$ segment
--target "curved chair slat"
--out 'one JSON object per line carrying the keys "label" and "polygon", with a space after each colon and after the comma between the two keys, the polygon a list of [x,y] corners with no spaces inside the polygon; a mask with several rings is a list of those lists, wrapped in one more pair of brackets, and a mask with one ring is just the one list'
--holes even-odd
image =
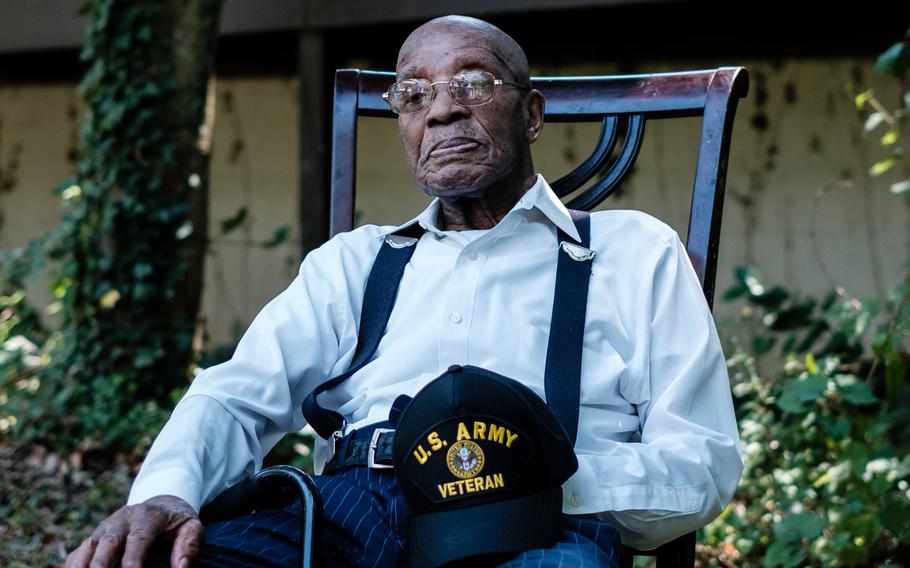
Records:
{"label": "curved chair slat", "polygon": [[594,150],[588,158],[572,171],[550,184],[554,192],[561,198],[575,191],[594,176],[603,166],[607,161],[612,153],[616,143],[619,122],[616,116],[603,117],[600,135]]}
{"label": "curved chair slat", "polygon": [[629,115],[625,138],[616,161],[610,167],[606,174],[590,188],[569,202],[566,206],[571,209],[575,209],[589,211],[612,194],[630,171],[638,155],[644,135],[645,117],[639,114]]}

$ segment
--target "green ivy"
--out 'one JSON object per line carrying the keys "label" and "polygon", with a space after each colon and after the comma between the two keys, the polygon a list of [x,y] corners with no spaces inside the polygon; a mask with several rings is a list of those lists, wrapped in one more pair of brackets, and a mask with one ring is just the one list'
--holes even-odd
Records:
{"label": "green ivy", "polygon": [[[204,122],[207,87],[222,0],[199,0],[184,3],[114,0],[90,0],[81,10],[89,19],[81,58],[90,66],[79,88],[88,108],[81,136],[81,151],[75,176],[57,188],[65,207],[58,227],[27,250],[14,253],[5,263],[7,291],[16,289],[24,276],[50,259],[60,271],[53,288],[63,323],[56,333],[42,331],[32,344],[44,357],[28,373],[38,382],[21,389],[20,368],[6,373],[0,415],[16,416],[15,430],[21,438],[47,441],[60,452],[78,446],[101,446],[114,451],[140,452],[166,416],[175,392],[186,387],[194,356],[193,344],[201,283],[197,278],[205,248],[208,155],[197,145]],[[17,321],[7,331],[27,337],[30,333]]]}

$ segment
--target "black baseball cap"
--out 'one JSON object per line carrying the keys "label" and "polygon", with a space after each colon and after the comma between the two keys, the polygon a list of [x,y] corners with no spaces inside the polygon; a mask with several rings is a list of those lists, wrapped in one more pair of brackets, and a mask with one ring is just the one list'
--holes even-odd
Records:
{"label": "black baseball cap", "polygon": [[554,545],[561,532],[562,484],[579,468],[571,441],[551,410],[534,391],[517,381],[479,367],[454,365],[418,392],[399,416],[394,439],[393,452],[395,477],[408,505],[408,566],[438,566],[475,555],[517,552]]}

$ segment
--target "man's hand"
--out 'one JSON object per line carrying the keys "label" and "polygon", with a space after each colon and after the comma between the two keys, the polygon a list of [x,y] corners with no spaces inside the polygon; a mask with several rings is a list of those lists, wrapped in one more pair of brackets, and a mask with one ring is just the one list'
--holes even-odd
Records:
{"label": "man's hand", "polygon": [[121,568],[137,568],[142,566],[149,549],[158,537],[173,543],[170,558],[171,568],[185,568],[198,554],[203,535],[203,526],[195,510],[186,501],[174,496],[167,495],[153,497],[142,503],[121,508],[101,523],[90,537],[67,557],[65,568],[104,568],[117,566],[119,561]]}

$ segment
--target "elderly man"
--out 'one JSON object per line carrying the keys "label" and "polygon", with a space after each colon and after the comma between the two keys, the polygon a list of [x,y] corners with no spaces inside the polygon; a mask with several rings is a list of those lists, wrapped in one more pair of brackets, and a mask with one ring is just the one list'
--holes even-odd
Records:
{"label": "elderly man", "polygon": [[[296,279],[255,318],[231,360],[198,376],[153,446],[132,489],[128,506],[112,514],[69,558],[66,566],[139,566],[156,538],[168,544],[171,566],[282,564],[296,561],[298,508],[264,512],[203,528],[197,510],[226,487],[253,473],[279,438],[306,425],[301,402],[327,379],[341,376],[317,403],[342,417],[339,437],[389,424],[396,398],[413,395],[452,364],[471,364],[519,380],[543,398],[557,267],[558,236],[581,243],[577,224],[533,166],[530,149],[543,127],[544,99],[530,84],[528,64],[522,49],[500,29],[474,18],[444,17],[418,27],[403,44],[387,100],[399,116],[400,140],[417,186],[435,199],[423,213],[401,227],[365,226],[337,236],[307,256]],[[576,449],[579,468],[563,485],[563,537],[554,546],[496,557],[496,564],[615,565],[619,557],[617,528],[624,544],[647,550],[702,526],[721,513],[738,483],[742,464],[723,351],[696,276],[676,233],[658,220],[636,211],[605,211],[590,215],[591,271],[581,354]],[[319,439],[316,448],[317,481],[325,503],[324,560],[327,565],[394,566],[407,561],[405,513],[391,470],[327,465],[329,442]],[[367,280],[381,245],[412,228],[418,230],[385,331],[374,352],[353,369]]]}

